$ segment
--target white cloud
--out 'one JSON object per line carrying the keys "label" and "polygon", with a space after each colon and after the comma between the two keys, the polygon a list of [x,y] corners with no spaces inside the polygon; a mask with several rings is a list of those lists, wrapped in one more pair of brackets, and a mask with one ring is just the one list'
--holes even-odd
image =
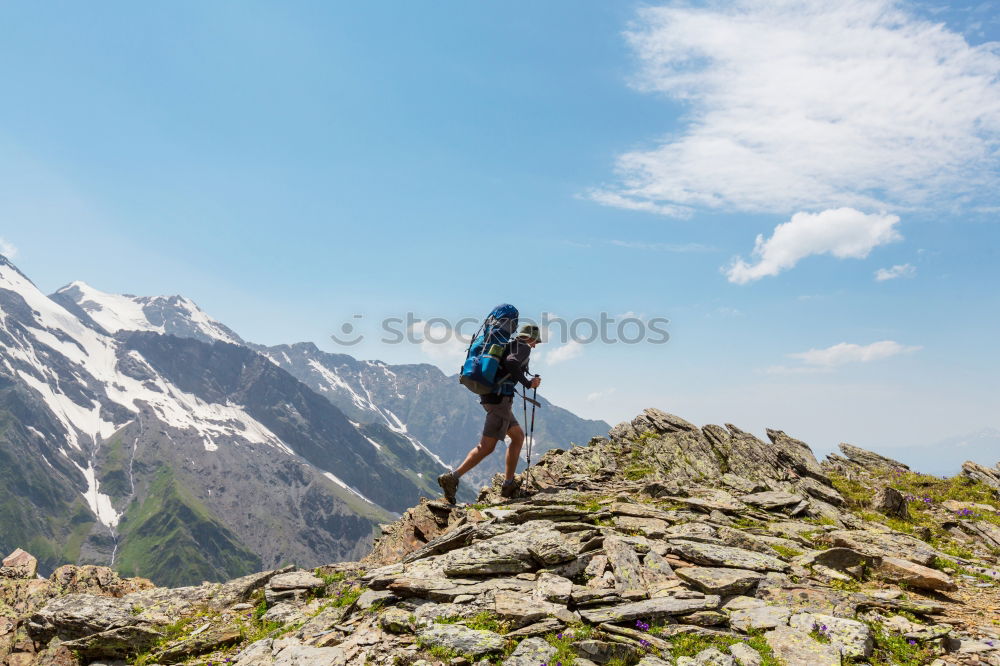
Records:
{"label": "white cloud", "polygon": [[575,359],[581,356],[584,350],[582,344],[574,340],[572,340],[567,343],[559,347],[548,352],[545,358],[546,365],[553,365]]}
{"label": "white cloud", "polygon": [[831,3],[803,0],[741,0],[698,7],[682,4],[642,9],[628,37],[641,66],[635,82],[638,89],[662,94],[687,105],[686,125],[651,148],[624,153],[617,161],[618,182],[588,193],[602,204],[669,215],[687,215],[696,207],[784,213],[847,206],[866,208],[929,207],[938,199],[971,198],[970,205],[995,203],[1000,122],[1000,53],[994,44],[971,45],[944,24],[924,21],[891,0],[847,0]]}
{"label": "white cloud", "polygon": [[850,363],[865,363],[919,350],[921,346],[905,346],[894,341],[886,340],[872,343],[868,345],[861,345],[850,343],[840,343],[824,349],[814,349],[804,352],[790,354],[787,356],[803,361],[806,365],[821,368],[831,368]]}
{"label": "white cloud", "polygon": [[419,340],[420,350],[437,364],[447,369],[457,369],[464,361],[468,346],[467,342],[456,336],[453,330],[443,324],[437,323],[428,326],[423,322],[417,322],[410,327],[413,338]]}
{"label": "white cloud", "polygon": [[905,264],[895,265],[888,269],[883,268],[875,271],[875,281],[884,281],[899,278],[913,278],[916,274],[916,267],[908,263]]}
{"label": "white cloud", "polygon": [[615,393],[617,389],[612,387],[604,390],[590,393],[585,397],[588,402],[595,402],[607,397]]}
{"label": "white cloud", "polygon": [[18,251],[16,247],[11,243],[4,238],[0,237],[0,254],[5,255],[8,259],[12,259],[17,256]]}
{"label": "white cloud", "polygon": [[793,215],[790,221],[777,226],[769,239],[765,240],[762,234],[757,236],[753,253],[757,260],[756,264],[750,264],[738,257],[725,271],[730,282],[743,284],[768,276],[773,276],[794,266],[800,260],[813,254],[830,254],[838,258],[865,258],[875,246],[902,239],[895,226],[899,221],[898,216],[886,214],[866,214],[852,208],[838,208],[815,213],[800,212]]}

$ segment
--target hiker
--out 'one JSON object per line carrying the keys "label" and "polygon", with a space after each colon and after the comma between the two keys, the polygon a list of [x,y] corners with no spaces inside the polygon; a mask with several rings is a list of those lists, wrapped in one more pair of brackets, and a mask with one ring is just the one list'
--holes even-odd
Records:
{"label": "hiker", "polygon": [[525,438],[524,432],[513,414],[513,400],[515,393],[515,384],[519,384],[525,389],[537,389],[541,382],[540,376],[531,377],[528,373],[529,352],[541,341],[538,325],[524,324],[518,329],[518,333],[507,345],[501,361],[501,372],[497,379],[497,386],[493,392],[482,395],[480,401],[486,413],[485,423],[479,444],[469,452],[462,464],[452,471],[439,476],[438,482],[444,491],[446,500],[454,504],[460,478],[494,451],[497,442],[509,436],[511,441],[507,448],[505,464],[505,478],[501,490],[501,496],[505,498],[513,497],[520,485],[514,478],[519,455]]}

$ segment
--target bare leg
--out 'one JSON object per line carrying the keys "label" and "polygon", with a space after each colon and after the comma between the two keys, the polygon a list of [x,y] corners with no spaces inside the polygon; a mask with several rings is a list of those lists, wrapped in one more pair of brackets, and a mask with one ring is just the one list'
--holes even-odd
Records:
{"label": "bare leg", "polygon": [[511,441],[507,448],[505,463],[505,479],[509,481],[514,478],[519,456],[524,440],[524,433],[519,425],[515,425],[507,431],[507,436],[510,437]]}
{"label": "bare leg", "polygon": [[469,452],[465,460],[453,473],[456,477],[460,477],[473,468],[494,451],[498,439],[489,437],[483,435],[479,444]]}

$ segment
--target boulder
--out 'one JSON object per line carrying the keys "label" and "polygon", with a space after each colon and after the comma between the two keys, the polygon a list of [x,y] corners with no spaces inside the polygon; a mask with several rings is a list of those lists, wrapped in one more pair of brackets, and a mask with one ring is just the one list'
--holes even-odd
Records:
{"label": "boulder", "polygon": [[632,661],[638,653],[636,649],[628,645],[615,642],[607,642],[594,640],[575,641],[571,647],[580,656],[597,664],[605,664],[613,660]]}
{"label": "boulder", "polygon": [[696,654],[694,658],[694,664],[697,666],[735,666],[735,662],[733,657],[723,653],[716,648],[708,648]]}
{"label": "boulder", "polygon": [[743,643],[735,643],[728,648],[736,663],[740,666],[761,666],[762,662],[762,657],[759,652]]}
{"label": "boulder", "polygon": [[924,542],[911,536],[894,532],[877,532],[865,530],[836,530],[819,536],[819,540],[829,545],[848,548],[869,556],[878,557],[902,557],[913,562],[926,566],[930,565],[938,555],[937,551]]}
{"label": "boulder", "polygon": [[471,629],[462,625],[454,624],[433,624],[420,630],[418,636],[420,641],[433,646],[440,646],[453,650],[458,653],[477,657],[502,651],[505,645],[505,640],[499,635],[491,631]]}
{"label": "boulder", "polygon": [[271,589],[276,591],[299,590],[297,589],[307,590],[320,588],[325,586],[325,582],[322,579],[307,571],[292,571],[294,572],[285,573],[272,577],[267,585]]}
{"label": "boulder", "polygon": [[616,536],[610,536],[605,539],[604,548],[616,580],[616,592],[624,599],[634,600],[646,598],[648,594],[644,585],[641,573],[642,566],[632,546],[621,538]]}
{"label": "boulder", "polygon": [[866,625],[855,620],[847,619],[824,614],[798,613],[791,617],[789,621],[789,626],[807,633],[816,630],[829,638],[831,644],[839,647],[842,654],[849,658],[870,657],[874,649],[874,637],[870,628]]}
{"label": "boulder", "polygon": [[537,666],[543,663],[548,663],[549,659],[557,653],[556,648],[548,644],[543,638],[533,637],[522,640],[508,658],[503,661],[503,666]]}
{"label": "boulder", "polygon": [[[328,666],[343,660],[344,651],[337,647],[316,647],[293,644],[289,644],[274,654],[273,666]],[[238,665],[245,666],[241,660]]]}
{"label": "boulder", "polygon": [[948,591],[957,589],[957,585],[944,573],[903,559],[892,557],[882,557],[876,568],[876,574],[883,579],[898,583],[904,583],[916,588],[932,590],[944,590]]}
{"label": "boulder", "polygon": [[686,567],[677,571],[677,576],[694,585],[705,593],[723,595],[721,596],[739,595],[752,590],[763,577],[760,572],[751,570],[709,567]]}
{"label": "boulder", "polygon": [[792,613],[788,607],[782,606],[760,606],[732,612],[730,616],[730,627],[746,632],[753,630],[771,629],[787,624],[788,620]]}
{"label": "boulder", "polygon": [[871,502],[871,505],[873,509],[887,516],[904,519],[909,516],[907,502],[904,496],[896,489],[889,487],[883,487],[876,493]]}
{"label": "boulder", "polygon": [[836,646],[819,642],[810,636],[808,632],[803,631],[786,626],[779,626],[765,634],[765,639],[779,661],[790,665],[827,666],[841,666],[841,652]]}
{"label": "boulder", "polygon": [[1000,468],[992,468],[970,461],[968,461],[962,464],[962,474],[974,480],[982,483],[992,488],[996,493],[1000,494]]}
{"label": "boulder", "polygon": [[37,574],[38,562],[36,558],[24,550],[18,548],[2,560],[2,567],[0,567],[0,577],[27,579],[35,578]]}
{"label": "boulder", "polygon": [[728,567],[754,570],[759,571],[785,571],[789,568],[788,564],[775,557],[739,548],[671,538],[669,542],[673,553],[693,563],[702,565]]}
{"label": "boulder", "polygon": [[591,624],[627,622],[638,619],[651,620],[661,619],[668,616],[683,615],[703,610],[713,610],[719,607],[720,601],[719,596],[709,595],[702,598],[688,599],[682,599],[674,597],[661,597],[608,607],[579,609],[579,614]]}
{"label": "boulder", "polygon": [[762,508],[766,510],[773,510],[796,505],[800,503],[804,498],[800,495],[776,491],[765,491],[741,496],[740,499],[744,503]]}

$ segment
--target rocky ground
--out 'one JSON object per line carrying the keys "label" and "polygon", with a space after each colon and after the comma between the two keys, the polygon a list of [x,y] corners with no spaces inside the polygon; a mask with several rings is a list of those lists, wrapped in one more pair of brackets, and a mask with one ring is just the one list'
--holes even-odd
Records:
{"label": "rocky ground", "polygon": [[732,426],[698,428],[670,414],[649,410],[586,446],[551,451],[526,473],[520,497],[504,501],[489,487],[472,506],[425,500],[388,526],[366,559],[304,571],[291,567],[198,587],[157,588],[144,579],[122,579],[108,568],[64,566],[47,579],[36,578],[34,558],[20,550],[4,560],[0,575],[0,659],[13,666],[99,664],[311,665],[318,664],[505,666],[679,665],[1000,664],[1000,470],[969,464],[952,480],[919,475],[897,462],[851,446],[820,464],[805,444],[774,430],[766,443]]}

